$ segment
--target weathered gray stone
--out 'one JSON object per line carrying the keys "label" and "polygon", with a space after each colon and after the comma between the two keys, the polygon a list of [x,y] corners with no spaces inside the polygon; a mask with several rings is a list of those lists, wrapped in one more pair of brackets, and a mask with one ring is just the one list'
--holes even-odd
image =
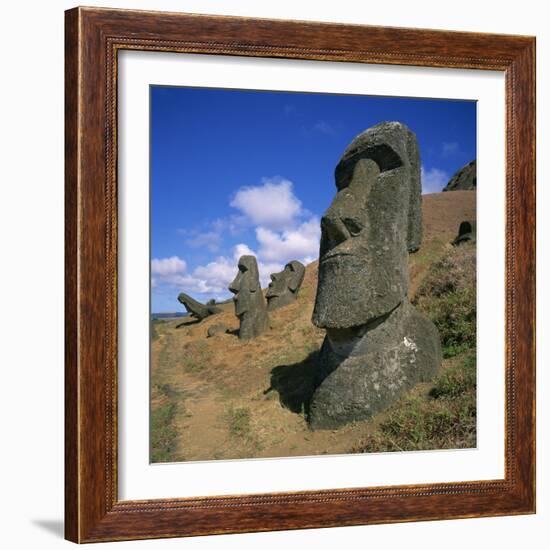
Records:
{"label": "weathered gray stone", "polygon": [[452,245],[457,246],[465,242],[476,242],[476,221],[467,220],[460,223],[457,237],[453,240]]}
{"label": "weathered gray stone", "polygon": [[298,261],[294,260],[285,265],[283,271],[276,273],[270,275],[271,279],[266,295],[268,306],[268,311],[272,311],[276,309],[287,305],[295,301],[304,278],[305,272],[305,268],[303,264]]}
{"label": "weathered gray stone", "polygon": [[178,301],[182,304],[189,313],[191,317],[198,319],[200,321],[209,316],[220,312],[221,310],[213,305],[209,304],[203,304],[194,299],[189,295],[181,292],[178,296]]}
{"label": "weathered gray stone", "polygon": [[449,181],[443,190],[444,192],[448,191],[463,190],[476,190],[477,180],[477,171],[476,160],[473,160],[458,170]]}
{"label": "weathered gray stone", "polygon": [[355,138],[345,152],[336,169],[337,195],[321,220],[321,239],[317,293],[313,316],[314,324],[328,331],[321,350],[315,391],[310,404],[309,419],[312,428],[333,428],[354,420],[365,419],[385,408],[416,383],[431,379],[441,362],[440,342],[435,325],[411,306],[408,300],[408,253],[419,249],[422,236],[420,166],[416,137],[406,126],[397,122],[386,122],[369,129]]}
{"label": "weathered gray stone", "polygon": [[212,337],[217,335],[218,334],[223,334],[228,332],[229,330],[227,326],[221,323],[217,323],[217,324],[212,325],[208,328],[207,333],[207,337]]}
{"label": "weathered gray stone", "polygon": [[420,245],[422,233],[421,224],[421,201],[418,152],[415,135],[400,123],[393,122],[380,124],[357,136],[346,150],[336,169],[337,195],[321,220],[322,237],[320,250],[319,279],[313,321],[317,326],[325,328],[344,328],[366,324],[391,310],[406,297],[408,286],[408,250],[416,250]]}
{"label": "weathered gray stone", "polygon": [[244,255],[239,259],[238,266],[239,271],[233,282],[229,285],[228,289],[234,294],[235,313],[240,322],[239,338],[244,339],[255,338],[269,328],[269,322],[265,300],[261,288],[259,280],[259,275],[256,258],[250,255]]}

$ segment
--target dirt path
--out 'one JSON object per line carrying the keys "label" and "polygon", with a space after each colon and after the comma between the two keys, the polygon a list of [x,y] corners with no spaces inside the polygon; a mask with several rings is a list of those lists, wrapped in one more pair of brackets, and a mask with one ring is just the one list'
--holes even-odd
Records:
{"label": "dirt path", "polygon": [[[171,422],[176,434],[170,461],[226,459],[347,453],[385,417],[380,415],[369,421],[349,425],[334,431],[310,431],[305,419],[305,407],[312,392],[311,373],[325,332],[312,326],[311,319],[317,280],[317,267],[315,263],[309,265],[297,302],[270,314],[271,330],[250,342],[240,341],[235,333],[220,334],[207,339],[207,330],[211,325],[221,323],[233,332],[239,327],[231,303],[221,306],[222,312],[197,324],[188,318],[155,323],[159,337],[152,343],[152,408],[169,401],[175,405]],[[445,252],[461,221],[475,216],[475,192],[463,191],[424,196],[424,244],[419,252],[411,256],[411,297],[416,291],[430,265]],[[428,391],[423,387],[417,387],[416,392]]]}
{"label": "dirt path", "polygon": [[[306,335],[316,341],[308,347],[303,341],[304,337],[289,325],[289,334],[279,345],[253,359],[261,343],[241,343],[235,335],[227,334],[209,339],[209,354],[204,353],[204,339],[196,332],[197,328],[180,330],[167,323],[161,329],[153,356],[159,360],[153,377],[169,387],[169,394],[176,406],[173,422],[176,432],[175,445],[171,461],[191,461],[289,456],[305,456],[348,453],[385,418],[384,413],[368,421],[354,423],[336,430],[311,431],[305,419],[303,403],[309,395],[304,383],[310,371],[315,365],[315,354],[305,350],[318,347],[319,335]],[[202,365],[189,360],[202,351]],[[428,391],[430,385],[420,385],[415,391],[420,393]]]}

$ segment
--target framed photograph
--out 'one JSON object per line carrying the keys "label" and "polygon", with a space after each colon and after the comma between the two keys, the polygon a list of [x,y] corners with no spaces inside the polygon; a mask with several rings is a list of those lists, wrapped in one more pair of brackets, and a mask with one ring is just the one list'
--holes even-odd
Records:
{"label": "framed photograph", "polygon": [[74,7],[66,13],[66,538],[77,543],[535,513],[535,41],[533,37]]}

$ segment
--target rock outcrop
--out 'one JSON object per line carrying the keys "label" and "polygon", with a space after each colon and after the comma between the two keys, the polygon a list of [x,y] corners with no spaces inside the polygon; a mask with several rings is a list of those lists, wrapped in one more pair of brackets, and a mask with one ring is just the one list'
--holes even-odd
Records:
{"label": "rock outcrop", "polygon": [[473,160],[458,170],[449,181],[442,191],[469,190],[476,190],[477,178],[477,171],[476,160]]}
{"label": "rock outcrop", "polygon": [[429,319],[414,309],[408,299],[408,253],[419,249],[422,237],[420,166],[416,136],[402,123],[386,122],[370,128],[355,138],[346,150],[335,171],[337,194],[322,219],[317,293],[312,320],[315,325],[326,329],[326,336],[320,352],[315,390],[309,407],[309,423],[314,428],[334,428],[355,420],[366,419],[387,407],[415,383],[431,380],[441,363],[440,340],[436,329]]}
{"label": "rock outcrop", "polygon": [[294,260],[286,264],[282,272],[276,273],[270,275],[271,280],[266,295],[268,306],[268,312],[285,306],[295,301],[304,278],[305,272],[305,266],[298,261]]}
{"label": "rock outcrop", "polygon": [[213,337],[219,334],[224,334],[228,332],[229,330],[227,326],[221,323],[217,323],[210,326],[207,331],[207,337]]}
{"label": "rock outcrop", "polygon": [[261,288],[259,280],[259,275],[256,258],[250,255],[244,255],[239,259],[238,266],[239,271],[233,281],[228,288],[234,295],[235,313],[240,322],[239,339],[249,339],[257,337],[269,328],[269,322],[266,304]]}

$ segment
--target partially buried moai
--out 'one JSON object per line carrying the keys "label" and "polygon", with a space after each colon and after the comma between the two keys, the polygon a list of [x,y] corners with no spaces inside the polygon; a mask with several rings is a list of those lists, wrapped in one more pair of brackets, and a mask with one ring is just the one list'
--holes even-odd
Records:
{"label": "partially buried moai", "polygon": [[396,122],[384,122],[367,130],[355,138],[345,151],[335,171],[337,194],[321,221],[321,238],[317,292],[312,321],[315,325],[326,329],[326,336],[320,351],[316,382],[317,387],[310,403],[309,420],[312,428],[333,428],[355,420],[366,419],[385,408],[416,383],[431,380],[441,363],[440,339],[437,330],[431,321],[413,308],[408,299],[408,254],[419,249],[422,237],[420,164],[416,136],[403,124]]}
{"label": "partially buried moai", "polygon": [[256,337],[269,328],[269,322],[265,300],[261,288],[259,280],[259,275],[256,258],[250,255],[244,255],[239,258],[237,275],[228,288],[234,294],[235,314],[240,320],[239,338],[244,339],[248,339]]}
{"label": "partially buried moai", "polygon": [[457,246],[466,242],[476,242],[476,220],[467,220],[460,223],[457,237],[452,241],[452,246]]}
{"label": "partially buried moai", "polygon": [[268,311],[272,311],[279,308],[287,305],[295,301],[304,278],[305,268],[303,264],[298,261],[294,260],[285,265],[284,270],[278,273],[271,274],[271,283],[269,284],[266,296],[268,304]]}
{"label": "partially buried moai", "polygon": [[211,315],[213,315],[220,312],[221,310],[213,304],[209,303],[205,305],[197,301],[187,294],[181,292],[178,296],[178,300],[186,309],[190,316],[200,321]]}

